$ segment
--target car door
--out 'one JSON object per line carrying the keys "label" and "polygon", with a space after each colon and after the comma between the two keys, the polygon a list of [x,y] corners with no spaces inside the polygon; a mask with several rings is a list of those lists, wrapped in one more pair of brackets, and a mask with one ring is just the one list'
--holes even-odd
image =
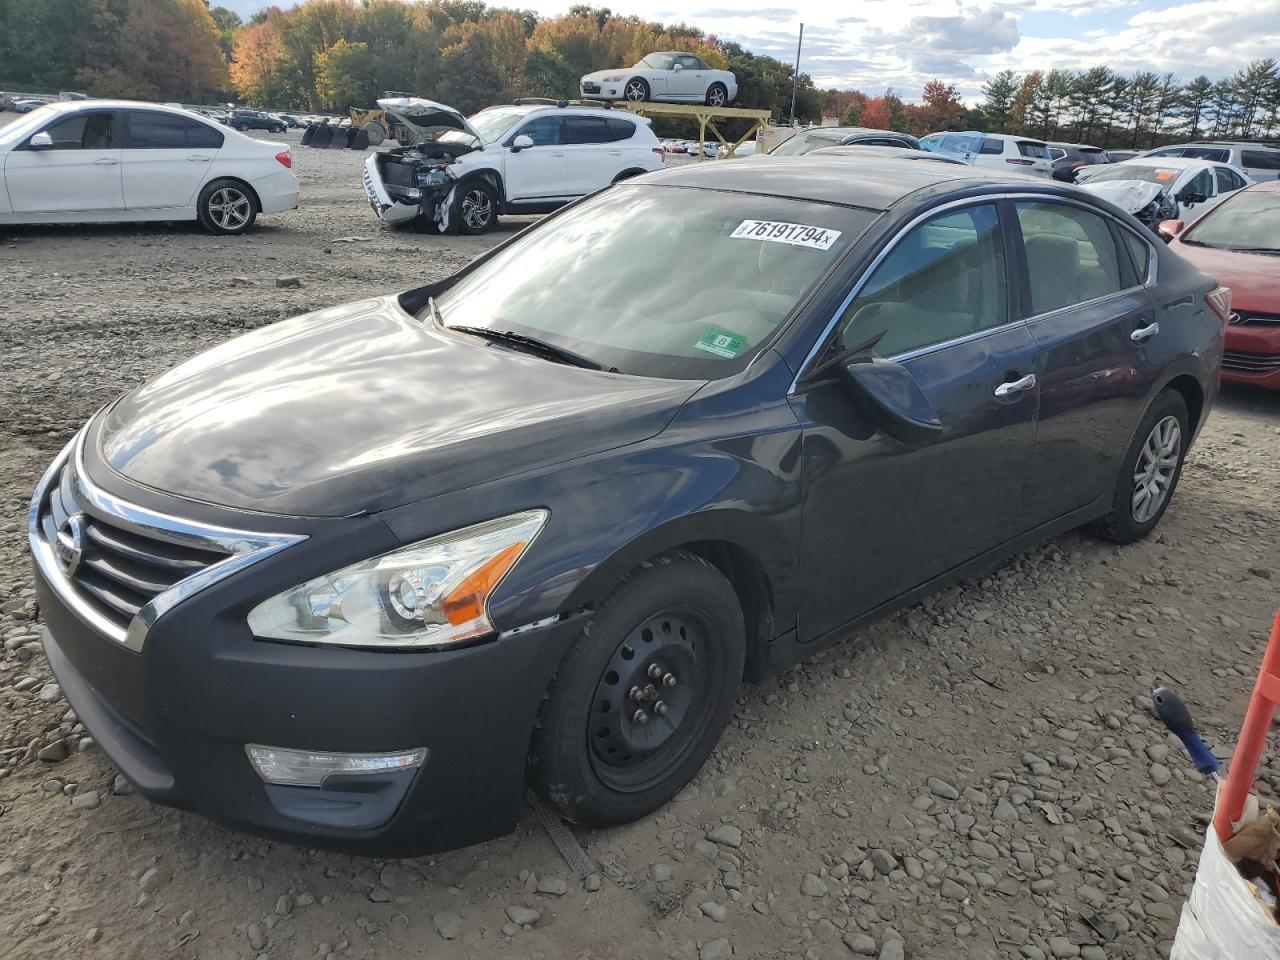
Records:
{"label": "car door", "polygon": [[791,400],[803,428],[803,529],[800,634],[805,642],[823,637],[861,615],[1018,535],[1022,527],[1023,484],[1033,451],[1039,391],[1034,373],[1037,347],[1024,322],[1011,312],[1009,250],[995,202],[983,201],[940,211],[906,230],[872,267],[866,282],[854,286],[815,362],[880,337],[874,352],[906,369],[942,423],[942,436],[927,445],[902,442],[868,426],[855,395],[838,380],[799,381]]}
{"label": "car door", "polygon": [[48,214],[115,211],[123,208],[121,177],[121,142],[118,113],[113,110],[78,110],[53,121],[40,131],[49,135],[53,142],[50,148],[32,148],[29,138],[6,155],[4,166],[4,179],[14,213]]}
{"label": "car door", "polygon": [[1175,183],[1174,196],[1178,206],[1178,218],[1188,224],[1197,219],[1212,206],[1215,199],[1216,187],[1212,171],[1209,167],[1187,169]]}
{"label": "car door", "polygon": [[618,145],[614,142],[605,117],[569,115],[561,119],[566,169],[566,193],[570,196],[582,196],[608,185],[620,170],[622,154]]}
{"label": "car door", "polygon": [[158,111],[128,110],[124,112],[125,132],[123,156],[123,186],[125,207],[138,210],[191,207],[225,138],[222,133],[195,119]]}
{"label": "car door", "polygon": [[1024,276],[1022,311],[1041,350],[1036,372],[1040,385],[1040,411],[1034,462],[1028,478],[1027,501],[1037,523],[1045,523],[1089,505],[1113,490],[1120,463],[1142,412],[1141,406],[1163,366],[1159,328],[1177,322],[1176,312],[1187,305],[1175,303],[1165,310],[1146,283],[1148,265],[1152,257],[1149,241],[1093,209],[1057,198],[1016,202],[1015,206]]}
{"label": "car door", "polygon": [[[564,197],[568,195],[566,189],[566,160],[562,137],[562,122],[560,117],[552,115],[532,118],[520,127],[507,143],[508,153],[506,158],[504,180],[508,202],[525,202]],[[533,146],[515,151],[510,142],[519,136],[528,136],[534,141]]]}
{"label": "car door", "polygon": [[702,101],[705,97],[709,82],[701,62],[695,55],[678,55],[675,62],[681,69],[672,71],[668,84],[668,92],[683,99]]}

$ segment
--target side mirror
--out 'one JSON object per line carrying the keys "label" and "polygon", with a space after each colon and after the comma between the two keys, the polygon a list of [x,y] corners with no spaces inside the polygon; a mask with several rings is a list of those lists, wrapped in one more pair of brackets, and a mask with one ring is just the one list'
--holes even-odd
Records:
{"label": "side mirror", "polygon": [[1205,202],[1208,198],[1203,194],[1186,189],[1179,193],[1176,198],[1181,203],[1191,205]]}
{"label": "side mirror", "polygon": [[52,149],[54,145],[52,138],[48,132],[42,131],[33,135],[28,142],[28,148],[35,150],[43,150]]}
{"label": "side mirror", "polygon": [[514,138],[511,145],[512,152],[518,152],[521,150],[535,146],[533,139],[527,135],[521,134]]}
{"label": "side mirror", "polygon": [[673,71],[678,72],[682,71],[684,69],[682,64],[677,63],[672,66]]}
{"label": "side mirror", "polygon": [[1159,235],[1168,240],[1178,236],[1184,230],[1184,222],[1180,220],[1175,219],[1162,221],[1157,228]]}
{"label": "side mirror", "polygon": [[929,401],[906,367],[892,361],[875,358],[870,360],[853,362],[841,368],[840,379],[863,404],[867,414],[884,433],[906,444],[926,445],[939,439],[943,431],[943,424]]}

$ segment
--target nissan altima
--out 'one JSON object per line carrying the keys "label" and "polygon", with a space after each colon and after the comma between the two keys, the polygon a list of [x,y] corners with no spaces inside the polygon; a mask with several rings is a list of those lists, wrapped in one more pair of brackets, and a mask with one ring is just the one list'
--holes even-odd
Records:
{"label": "nissan altima", "polygon": [[408,855],[468,844],[512,829],[527,785],[569,820],[618,825],[657,810],[698,773],[731,717],[739,687],[1010,553],[1083,524],[1117,544],[1146,537],[1169,508],[1187,450],[1215,400],[1230,295],[1117,208],[1068,186],[956,165],[851,156],[666,169],[614,186],[553,214],[444,280],[285,321],[213,348],[102,408],[53,460],[30,502],[29,535],[48,660],[78,716],[139,793],[269,837],[368,854]]}

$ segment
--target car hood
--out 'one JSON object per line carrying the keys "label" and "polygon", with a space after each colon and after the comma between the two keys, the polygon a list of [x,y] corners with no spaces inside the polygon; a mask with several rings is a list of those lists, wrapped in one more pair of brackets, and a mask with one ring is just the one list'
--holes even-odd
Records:
{"label": "car hood", "polygon": [[1179,255],[1232,291],[1232,310],[1265,313],[1280,313],[1280,257],[1198,246],[1192,243],[1175,241],[1173,247]]}
{"label": "car hood", "polygon": [[422,98],[408,97],[379,99],[376,103],[396,121],[402,123],[413,131],[420,141],[447,130],[462,130],[474,137],[478,143],[482,142],[480,136],[471,126],[463,114],[453,107]]}
{"label": "car hood", "polygon": [[393,296],[334,307],[255,331],[201,354],[122,398],[107,411],[99,433],[98,454],[113,470],[135,483],[173,495],[239,509],[299,516],[343,516],[375,512],[647,439],[662,431],[701,382],[639,378],[568,366],[496,346],[472,336],[449,333],[405,313]]}
{"label": "car hood", "polygon": [[1138,180],[1109,180],[1101,182],[1084,182],[1080,188],[1112,203],[1129,213],[1135,213],[1146,207],[1164,191],[1159,184]]}

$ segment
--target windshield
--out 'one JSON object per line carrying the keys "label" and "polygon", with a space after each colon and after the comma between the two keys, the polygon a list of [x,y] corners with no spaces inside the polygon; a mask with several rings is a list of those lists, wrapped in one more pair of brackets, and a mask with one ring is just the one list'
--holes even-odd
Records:
{"label": "windshield", "polygon": [[1155,183],[1165,187],[1171,186],[1181,171],[1175,168],[1127,163],[1110,165],[1089,177],[1091,183],[1107,181],[1131,180]]}
{"label": "windshield", "polygon": [[[490,144],[497,141],[529,111],[516,108],[493,108],[481,111],[468,118],[468,123],[479,135],[483,143]],[[450,139],[473,140],[471,136],[463,130],[448,135],[441,139]]]}
{"label": "windshield", "polygon": [[806,154],[819,148],[837,145],[840,138],[836,135],[802,132],[794,135],[770,151],[771,156],[796,156]]}
{"label": "windshield", "polygon": [[685,379],[713,379],[739,371],[760,350],[823,273],[874,218],[874,213],[832,205],[721,191],[637,184],[613,187],[530,230],[469,273],[437,299],[438,318],[444,325],[488,328],[531,336],[625,374]]}
{"label": "windshield", "polygon": [[655,69],[664,70],[671,69],[674,59],[674,54],[666,54],[654,53],[643,58],[635,67],[637,68],[646,66]]}
{"label": "windshield", "polygon": [[56,112],[51,107],[45,106],[36,109],[25,115],[5,125],[0,127],[0,145],[18,142],[36,130],[44,123],[51,119]]}
{"label": "windshield", "polygon": [[1280,253],[1280,190],[1248,190],[1236,193],[1183,234],[1183,242],[1226,249],[1244,249]]}

